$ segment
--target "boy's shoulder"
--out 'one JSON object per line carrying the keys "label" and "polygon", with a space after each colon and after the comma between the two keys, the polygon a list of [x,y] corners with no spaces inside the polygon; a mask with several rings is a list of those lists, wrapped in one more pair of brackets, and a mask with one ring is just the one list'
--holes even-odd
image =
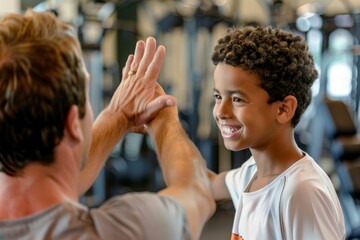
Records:
{"label": "boy's shoulder", "polygon": [[326,172],[306,153],[305,156],[301,159],[295,163],[284,172],[284,178],[286,179],[284,189],[284,195],[295,196],[303,195],[308,195],[314,193],[320,194],[318,193],[328,194],[330,189],[332,193],[334,189],[333,184]]}

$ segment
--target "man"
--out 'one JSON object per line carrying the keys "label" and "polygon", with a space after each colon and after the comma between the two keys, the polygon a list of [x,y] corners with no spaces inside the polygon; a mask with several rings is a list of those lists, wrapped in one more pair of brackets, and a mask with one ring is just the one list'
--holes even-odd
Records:
{"label": "man", "polygon": [[[62,23],[49,13],[36,13],[29,10],[24,16],[13,14],[4,17],[0,22],[0,184],[0,239],[197,239],[206,220],[213,214],[215,207],[207,177],[205,162],[195,147],[186,136],[177,117],[174,98],[166,95],[156,81],[165,55],[165,49],[162,45],[157,48],[153,38],[138,42],[134,54],[130,56],[123,70],[123,78],[110,103],[93,124],[93,116],[88,94],[90,78],[85,68],[79,44],[70,27]],[[168,187],[157,193],[134,193],[112,198],[96,209],[89,209],[78,202],[78,197],[90,187],[110,151],[129,130],[145,125],[153,140],[156,148],[160,164]],[[170,135],[173,141],[167,141]]]}

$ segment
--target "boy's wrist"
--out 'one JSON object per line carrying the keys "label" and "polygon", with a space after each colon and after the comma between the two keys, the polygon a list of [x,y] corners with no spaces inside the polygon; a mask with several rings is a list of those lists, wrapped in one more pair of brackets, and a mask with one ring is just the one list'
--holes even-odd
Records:
{"label": "boy's wrist", "polygon": [[175,128],[179,125],[181,125],[179,119],[178,114],[174,107],[169,107],[160,111],[160,113],[152,120],[145,125],[148,130],[149,131],[153,132],[160,131],[165,128],[169,127],[171,128]]}

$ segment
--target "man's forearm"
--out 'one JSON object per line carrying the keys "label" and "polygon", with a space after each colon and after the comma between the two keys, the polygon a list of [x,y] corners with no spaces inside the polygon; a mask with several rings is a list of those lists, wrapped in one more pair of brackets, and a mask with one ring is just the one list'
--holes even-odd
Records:
{"label": "man's forearm", "polygon": [[89,157],[88,161],[82,170],[80,174],[79,185],[79,196],[85,193],[89,189],[96,179],[99,172],[103,166],[109,155],[118,142],[124,137],[128,130],[127,121],[125,116],[122,117],[117,115],[110,111],[104,110],[100,114],[96,120],[93,125],[92,132],[92,140]]}

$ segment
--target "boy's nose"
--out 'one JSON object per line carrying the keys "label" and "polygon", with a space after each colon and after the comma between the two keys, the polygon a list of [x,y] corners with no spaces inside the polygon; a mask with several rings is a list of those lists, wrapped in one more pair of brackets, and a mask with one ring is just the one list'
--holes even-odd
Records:
{"label": "boy's nose", "polygon": [[232,113],[231,112],[231,107],[230,107],[224,102],[220,104],[217,109],[216,116],[220,119],[225,119],[230,117]]}

